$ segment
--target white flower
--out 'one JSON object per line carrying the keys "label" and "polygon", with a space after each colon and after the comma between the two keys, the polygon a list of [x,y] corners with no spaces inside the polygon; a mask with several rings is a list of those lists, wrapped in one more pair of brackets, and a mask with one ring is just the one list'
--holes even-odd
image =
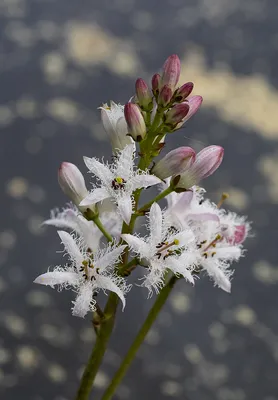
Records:
{"label": "white flower", "polygon": [[59,266],[48,272],[37,277],[34,282],[39,284],[53,286],[57,285],[63,288],[70,286],[78,294],[73,304],[72,312],[74,316],[84,317],[90,310],[95,311],[95,302],[92,295],[100,290],[109,290],[117,294],[123,303],[123,309],[125,306],[125,294],[129,289],[124,279],[118,276],[113,272],[113,268],[120,258],[121,254],[126,246],[124,245],[117,247],[108,247],[101,251],[94,253],[84,245],[82,241],[75,239],[73,235],[63,231],[57,231],[60,237],[70,258],[70,264],[63,267]]}
{"label": "white flower", "polygon": [[[83,239],[87,246],[93,250],[91,251],[96,251],[99,247],[100,241],[103,235],[99,228],[95,224],[93,221],[88,221],[86,218],[85,219],[75,206],[70,206],[62,210],[61,212],[57,209],[51,211],[50,219],[44,221],[44,224],[54,226],[59,229],[66,229],[72,232],[77,233],[79,237]],[[119,216],[114,212],[109,213],[105,212],[100,215],[101,221],[106,230],[110,233],[112,237],[119,238],[121,231],[121,221]]]}
{"label": "white flower", "polygon": [[134,145],[128,145],[121,151],[113,164],[109,165],[105,165],[95,158],[84,157],[85,163],[89,170],[100,180],[101,186],[92,190],[92,192],[79,204],[83,206],[94,204],[103,200],[109,198],[116,203],[119,212],[123,220],[128,224],[129,224],[132,212],[133,202],[133,191],[140,188],[145,188],[160,183],[160,179],[145,172],[140,170],[135,170],[134,163]]}
{"label": "white flower", "polygon": [[231,263],[238,260],[243,254],[241,243],[245,240],[250,228],[244,217],[239,217],[234,213],[230,213],[218,208],[216,204],[204,199],[204,190],[196,186],[189,191],[179,194],[173,193],[167,197],[168,207],[164,217],[175,227],[179,229],[189,226],[196,238],[197,247],[194,253],[193,258],[197,269],[201,268],[205,270],[218,286],[227,292],[231,291],[230,277],[234,272],[228,269]]}
{"label": "white flower", "polygon": [[121,104],[117,104],[112,101],[110,103],[110,107],[106,104],[100,107],[101,111],[101,117],[104,128],[109,137],[112,146],[113,152],[117,150],[121,150],[127,145],[133,143],[133,139],[129,136],[127,136],[128,132],[128,127],[124,115],[124,108]]}
{"label": "white flower", "polygon": [[145,277],[143,284],[152,293],[153,287],[157,293],[164,284],[164,276],[168,269],[174,273],[179,274],[192,283],[195,283],[191,273],[194,262],[191,255],[191,251],[195,249],[195,239],[191,230],[187,229],[182,231],[172,230],[163,217],[162,211],[156,202],[151,207],[149,215],[149,225],[150,235],[146,239],[142,239],[134,235],[128,234],[123,234],[122,237],[135,252],[139,255],[141,260],[148,265],[149,272]]}

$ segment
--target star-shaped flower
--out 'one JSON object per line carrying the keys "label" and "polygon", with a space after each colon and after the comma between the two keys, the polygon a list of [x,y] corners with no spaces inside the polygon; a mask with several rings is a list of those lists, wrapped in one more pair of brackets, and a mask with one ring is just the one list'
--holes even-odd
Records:
{"label": "star-shaped flower", "polygon": [[143,263],[148,266],[149,273],[145,276],[143,286],[147,287],[151,293],[154,288],[157,293],[164,284],[164,277],[167,270],[171,270],[174,274],[179,274],[192,283],[195,282],[191,274],[193,262],[190,251],[195,249],[195,239],[191,230],[187,229],[180,231],[171,228],[165,219],[161,210],[158,204],[154,203],[151,207],[149,214],[149,229],[150,233],[149,237],[142,239],[137,236],[129,234],[123,234],[122,237],[140,258]]}
{"label": "star-shaped flower", "polygon": [[70,263],[63,267],[59,266],[48,272],[37,277],[34,282],[39,284],[53,286],[57,285],[61,288],[72,287],[73,291],[77,292],[77,296],[73,304],[72,312],[74,316],[84,317],[90,310],[94,311],[96,302],[92,295],[100,290],[108,290],[117,294],[123,303],[123,309],[125,306],[125,294],[129,289],[124,279],[118,276],[113,272],[113,268],[119,259],[126,246],[122,245],[118,247],[108,247],[100,252],[100,250],[95,253],[84,243],[80,239],[76,240],[73,235],[63,231],[57,231],[60,237],[70,258]]}
{"label": "star-shaped flower", "polygon": [[135,169],[134,160],[134,145],[132,144],[126,146],[115,158],[115,162],[109,166],[102,163],[95,158],[84,157],[85,163],[89,170],[99,179],[101,186],[92,190],[92,192],[79,204],[83,206],[91,205],[109,198],[116,203],[119,212],[123,220],[128,224],[129,224],[132,213],[133,203],[133,192],[137,189],[155,185],[162,181],[158,178],[138,169]]}

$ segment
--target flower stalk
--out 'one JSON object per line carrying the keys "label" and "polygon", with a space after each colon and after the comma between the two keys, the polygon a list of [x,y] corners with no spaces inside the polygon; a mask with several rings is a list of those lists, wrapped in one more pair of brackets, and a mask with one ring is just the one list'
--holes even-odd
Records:
{"label": "flower stalk", "polygon": [[136,336],[134,340],[115,375],[114,376],[110,384],[102,397],[102,400],[110,400],[124,377],[131,363],[135,357],[139,348],[145,339],[149,331],[156,319],[169,296],[175,284],[178,279],[176,276],[172,276],[167,283],[160,292],[156,299],[154,304],[151,309],[145,321]]}

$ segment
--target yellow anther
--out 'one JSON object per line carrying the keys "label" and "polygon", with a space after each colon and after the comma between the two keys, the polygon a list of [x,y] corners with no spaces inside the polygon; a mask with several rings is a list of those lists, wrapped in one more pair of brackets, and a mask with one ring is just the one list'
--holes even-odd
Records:
{"label": "yellow anther", "polygon": [[83,260],[82,263],[85,267],[86,266],[88,265],[88,261],[87,260]]}
{"label": "yellow anther", "polygon": [[175,245],[179,245],[180,241],[178,239],[174,239],[173,244]]}
{"label": "yellow anther", "polygon": [[119,177],[116,177],[115,180],[118,184],[122,184],[123,182],[123,178]]}

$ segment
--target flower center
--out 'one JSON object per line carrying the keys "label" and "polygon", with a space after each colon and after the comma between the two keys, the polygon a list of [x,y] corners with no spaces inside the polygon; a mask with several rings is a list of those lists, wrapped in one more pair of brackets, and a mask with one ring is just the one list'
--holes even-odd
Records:
{"label": "flower center", "polygon": [[114,190],[123,189],[125,187],[126,181],[126,180],[121,177],[116,177],[112,182],[112,187]]}
{"label": "flower center", "polygon": [[163,260],[172,255],[178,254],[176,249],[174,250],[170,249],[170,247],[179,245],[179,241],[178,239],[174,239],[171,243],[167,242],[167,241],[159,243],[156,246],[157,249],[159,249],[155,255],[160,259],[162,256],[163,258]]}
{"label": "flower center", "polygon": [[[197,248],[202,252],[202,256],[207,259],[209,257],[214,257],[216,254],[215,247],[216,249],[217,241],[218,243],[221,239],[222,241],[222,237],[219,233],[218,236],[217,234],[214,240],[212,240],[207,246],[207,240],[205,240],[201,242],[197,245]],[[204,246],[205,248],[202,247]],[[213,251],[210,251],[211,250]]]}
{"label": "flower center", "polygon": [[95,274],[99,274],[99,268],[95,268],[94,263],[93,265],[94,256],[91,249],[89,248],[87,249],[88,257],[88,258],[82,261],[82,264],[79,270],[79,272],[83,272],[83,275],[82,275],[85,281],[89,280],[90,279],[92,281],[96,280]]}

